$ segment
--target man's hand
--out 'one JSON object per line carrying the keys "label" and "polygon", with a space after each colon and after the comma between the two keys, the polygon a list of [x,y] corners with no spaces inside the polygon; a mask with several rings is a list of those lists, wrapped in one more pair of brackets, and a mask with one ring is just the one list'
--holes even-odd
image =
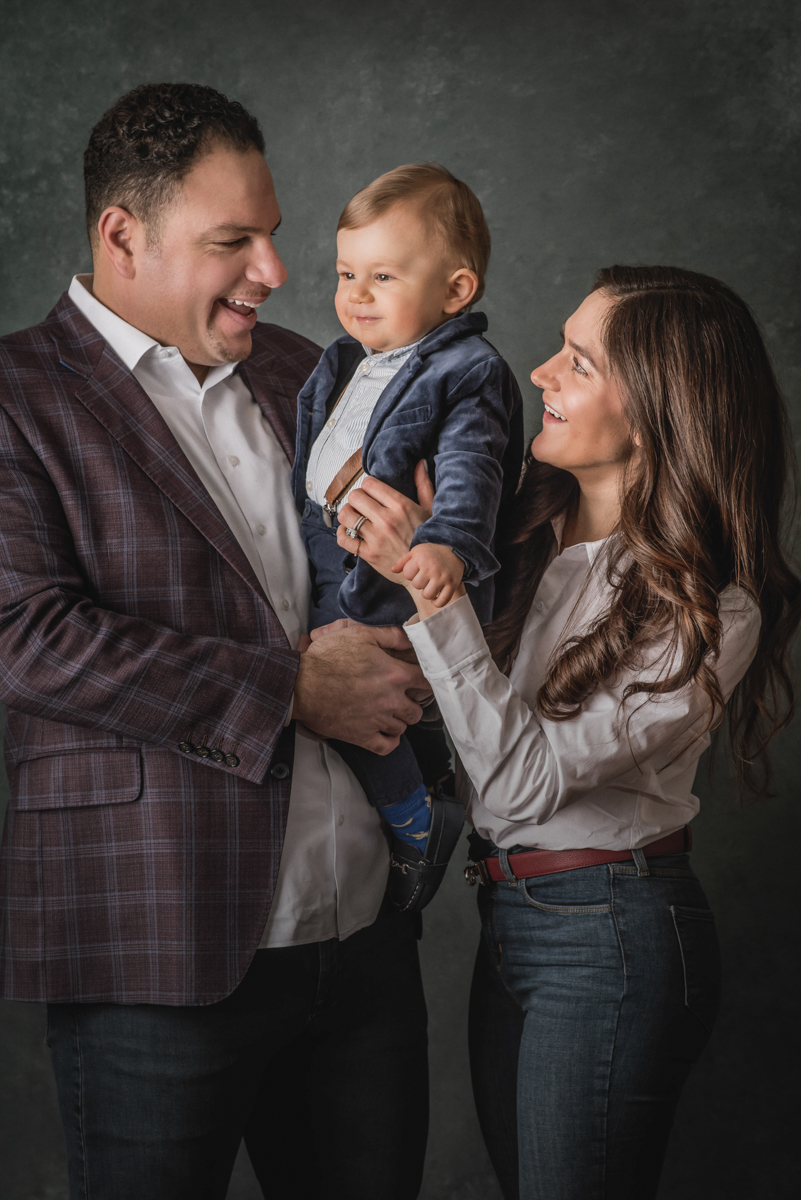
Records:
{"label": "man's hand", "polygon": [[462,580],[464,572],[464,563],[448,546],[431,543],[421,543],[402,555],[392,568],[393,572],[402,574],[412,588],[422,593],[424,598],[433,602],[437,609],[448,604]]}
{"label": "man's hand", "polygon": [[354,624],[313,638],[311,646],[302,654],[295,689],[292,716],[322,736],[352,743],[382,755],[394,750],[407,725],[421,720],[422,708],[407,693],[430,694],[430,689],[419,667],[391,656],[390,651],[409,650],[410,643],[401,629],[394,627],[371,627]]}

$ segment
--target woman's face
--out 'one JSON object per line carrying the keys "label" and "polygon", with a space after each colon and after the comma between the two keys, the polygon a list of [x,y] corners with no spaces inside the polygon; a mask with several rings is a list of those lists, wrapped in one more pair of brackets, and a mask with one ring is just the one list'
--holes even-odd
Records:
{"label": "woman's face", "polygon": [[603,321],[613,301],[601,291],[590,294],[563,327],[563,347],[550,359],[531,373],[532,382],[543,391],[544,413],[542,430],[532,442],[533,458],[574,473],[583,483],[596,479],[599,483],[618,477],[631,451],[630,427],[624,413],[623,402],[604,350],[601,335]]}

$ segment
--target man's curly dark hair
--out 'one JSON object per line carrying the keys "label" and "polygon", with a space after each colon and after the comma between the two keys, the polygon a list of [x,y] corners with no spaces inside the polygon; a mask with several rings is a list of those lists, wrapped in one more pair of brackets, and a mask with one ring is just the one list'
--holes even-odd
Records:
{"label": "man's curly dark hair", "polygon": [[257,120],[243,106],[211,88],[192,84],[161,83],[140,85],[120,98],[102,117],[92,130],[84,158],[84,170],[87,228],[91,244],[96,244],[98,219],[106,207],[117,204],[134,214],[147,227],[149,241],[157,240],[159,215],[199,156],[216,141],[244,152],[254,148],[264,153],[264,139]]}

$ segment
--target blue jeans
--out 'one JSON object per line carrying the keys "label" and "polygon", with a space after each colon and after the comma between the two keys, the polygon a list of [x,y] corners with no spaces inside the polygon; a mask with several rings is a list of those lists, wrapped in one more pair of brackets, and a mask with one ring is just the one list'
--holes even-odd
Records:
{"label": "blue jeans", "polygon": [[479,888],[482,934],[471,993],[470,1048],[474,1091],[484,1138],[507,1200],[644,1200],[655,1196],[676,1103],[690,1069],[708,1039],[717,1010],[720,981],[719,952],[713,916],[686,854],[609,864]]}
{"label": "blue jeans", "polygon": [[403,914],[384,912],[373,925],[344,940],[259,951],[235,993],[217,1003],[202,1007],[96,1004],[49,1004],[48,1035],[66,1140],[71,1200],[223,1200],[242,1137],[265,1196],[303,1200],[415,1200],[420,1186],[427,1133],[428,1105],[426,1012],[418,963],[415,922]]}

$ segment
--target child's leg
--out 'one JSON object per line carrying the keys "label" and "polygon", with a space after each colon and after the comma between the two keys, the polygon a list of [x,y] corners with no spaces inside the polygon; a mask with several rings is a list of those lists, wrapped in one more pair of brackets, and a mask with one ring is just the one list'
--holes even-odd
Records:
{"label": "child's leg", "polygon": [[421,770],[407,736],[403,736],[396,749],[385,756],[378,755],[354,745],[334,740],[330,742],[355,774],[369,801],[381,814],[393,830],[394,836],[424,851],[431,823],[430,800]]}

